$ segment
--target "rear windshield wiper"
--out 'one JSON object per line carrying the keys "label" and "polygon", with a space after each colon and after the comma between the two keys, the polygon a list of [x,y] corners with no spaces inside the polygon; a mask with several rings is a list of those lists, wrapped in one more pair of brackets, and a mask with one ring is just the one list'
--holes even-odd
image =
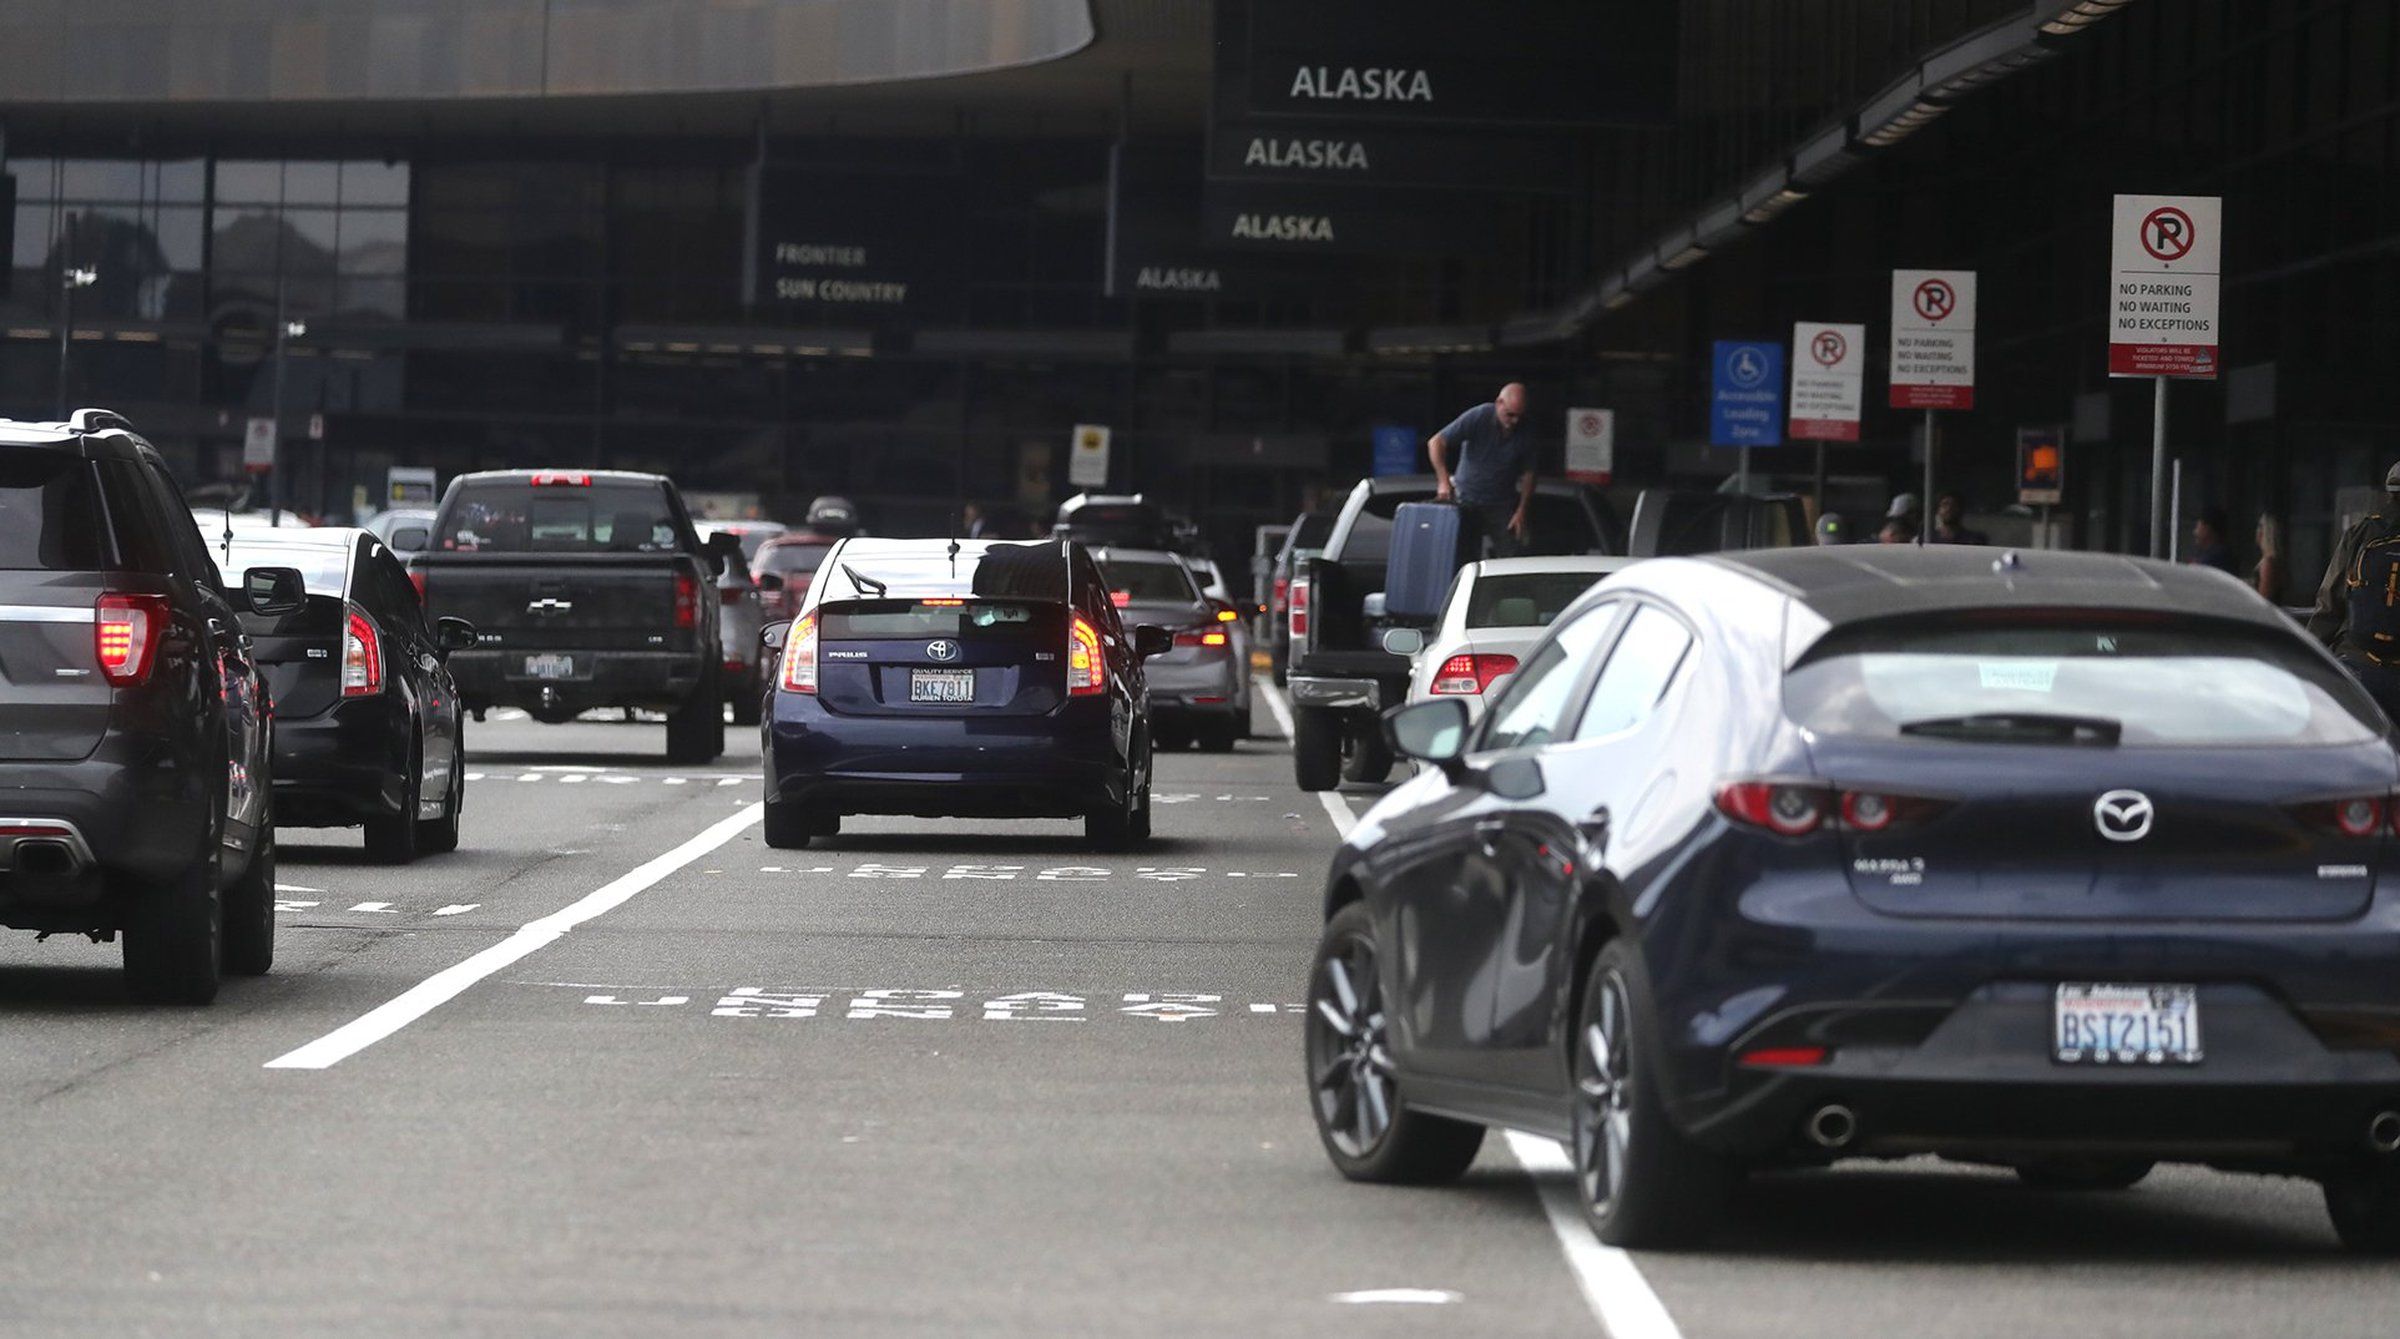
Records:
{"label": "rear windshield wiper", "polygon": [[862,574],[847,564],[842,564],[840,568],[856,589],[868,592],[879,598],[888,596],[888,584]]}
{"label": "rear windshield wiper", "polygon": [[1973,740],[2036,740],[2114,745],[2122,739],[2123,723],[2113,718],[2041,713],[1997,712],[1922,719],[1901,724],[1898,729],[1901,734]]}

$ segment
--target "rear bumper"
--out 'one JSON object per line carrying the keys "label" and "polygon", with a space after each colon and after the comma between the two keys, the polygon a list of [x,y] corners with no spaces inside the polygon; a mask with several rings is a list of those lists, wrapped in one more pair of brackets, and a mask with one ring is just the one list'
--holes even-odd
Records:
{"label": "rear bumper", "polygon": [[836,716],[802,695],[776,692],[765,729],[766,787],[775,801],[841,814],[902,814],[933,817],[1071,817],[1123,803],[1130,777],[1116,745],[1110,702],[1100,699],[1077,700],[1041,716],[991,716],[920,719]]}
{"label": "rear bumper", "polygon": [[343,701],[312,717],[277,719],[275,734],[275,814],[278,826],[346,826],[401,813],[406,792],[410,754],[409,721],[399,699],[388,694]]}
{"label": "rear bumper", "polygon": [[219,800],[221,766],[197,766],[164,740],[111,731],[89,757],[73,761],[0,763],[0,816],[70,825],[92,857],[92,865],[75,877],[50,877],[15,869],[0,871],[0,924],[28,928],[72,930],[118,928],[124,899],[179,878],[204,854]]}
{"label": "rear bumper", "polygon": [[1293,672],[1288,677],[1288,694],[1294,707],[1380,711],[1387,702],[1404,696],[1404,692],[1388,695],[1380,680],[1361,678],[1339,678]]}
{"label": "rear bumper", "polygon": [[1149,707],[1155,716],[1187,713],[1222,714],[1237,711],[1246,667],[1238,669],[1234,659],[1222,656],[1188,663],[1162,663],[1154,659],[1145,669]]}
{"label": "rear bumper", "polygon": [[465,651],[454,654],[448,664],[463,701],[472,709],[500,706],[536,707],[554,703],[563,710],[576,711],[600,707],[645,707],[672,710],[693,695],[722,653],[713,641],[705,655],[690,651],[645,652],[577,650],[557,653],[573,657],[574,674],[561,679],[538,678],[524,672],[528,656],[543,654],[539,649],[513,648],[506,651]]}

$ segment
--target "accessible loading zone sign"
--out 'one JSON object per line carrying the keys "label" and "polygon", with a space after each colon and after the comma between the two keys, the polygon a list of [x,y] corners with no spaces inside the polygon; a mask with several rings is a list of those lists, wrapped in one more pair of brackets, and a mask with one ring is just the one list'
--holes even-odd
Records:
{"label": "accessible loading zone sign", "polygon": [[2109,372],[2112,377],[2164,377],[2216,379],[2219,367],[2219,319],[2221,197],[2117,195],[2113,203]]}
{"label": "accessible loading zone sign", "polygon": [[1743,447],[1781,445],[1783,438],[1784,349],[1779,343],[1743,341],[1716,341],[1710,417],[1712,445]]}

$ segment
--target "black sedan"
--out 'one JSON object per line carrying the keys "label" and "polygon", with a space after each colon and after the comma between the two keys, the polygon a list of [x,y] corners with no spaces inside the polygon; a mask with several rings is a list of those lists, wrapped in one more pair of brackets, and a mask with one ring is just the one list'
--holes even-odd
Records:
{"label": "black sedan", "polygon": [[1433,765],[1370,812],[1335,858],[1306,1031],[1311,1097],[1331,1159],[1356,1180],[1431,1181],[1463,1171],[1490,1124],[1569,1141],[1587,1215],[1604,1241],[1636,1247],[1699,1240],[1736,1177],[1750,1169],[1924,1153],[2012,1168],[2041,1188],[2123,1188],[2167,1159],[2319,1180],[2339,1236],[2355,1250],[2400,1253],[2400,849],[2392,831],[2397,764],[2383,715],[2338,666],[2269,605],[2220,573],[2098,555],[1934,548],[1767,551],[1637,564],[1564,615],[1478,726],[1449,700],[1410,705],[1386,717],[1394,746]]}
{"label": "black sedan", "polygon": [[455,850],[465,794],[462,713],[445,658],[473,643],[472,626],[448,617],[430,625],[406,570],[382,541],[361,529],[297,529],[245,532],[211,546],[227,573],[260,566],[297,567],[306,583],[307,600],[297,613],[242,615],[274,703],[274,806],[277,826],[363,826],[368,855],[383,863],[407,863],[420,854]]}

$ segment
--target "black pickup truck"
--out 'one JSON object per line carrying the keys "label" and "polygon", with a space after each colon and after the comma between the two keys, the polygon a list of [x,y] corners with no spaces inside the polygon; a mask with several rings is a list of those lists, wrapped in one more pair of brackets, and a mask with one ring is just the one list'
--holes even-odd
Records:
{"label": "black pickup truck", "polygon": [[593,707],[648,708],[668,712],[666,757],[672,763],[706,762],[722,755],[725,733],[715,578],[722,558],[703,547],[676,487],[661,475],[611,471],[517,470],[462,474],[448,486],[433,525],[429,546],[408,565],[430,615],[462,617],[476,628],[476,645],[448,662],[463,701],[479,715],[493,706],[517,706],[546,724],[566,721]]}
{"label": "black pickup truck", "polygon": [[[1387,776],[1393,761],[1379,730],[1380,711],[1407,701],[1411,660],[1381,649],[1382,632],[1393,624],[1375,608],[1384,589],[1394,514],[1402,503],[1433,500],[1437,486],[1431,475],[1370,477],[1355,486],[1342,507],[1322,553],[1295,568],[1288,596],[1289,655],[1288,690],[1294,714],[1294,766],[1298,788],[1313,791],[1335,790],[1343,780],[1375,782]],[[1624,553],[1624,530],[1604,496],[1589,487],[1565,481],[1538,482],[1528,517],[1531,536],[1527,554]],[[1482,555],[1462,551],[1459,565]]]}

